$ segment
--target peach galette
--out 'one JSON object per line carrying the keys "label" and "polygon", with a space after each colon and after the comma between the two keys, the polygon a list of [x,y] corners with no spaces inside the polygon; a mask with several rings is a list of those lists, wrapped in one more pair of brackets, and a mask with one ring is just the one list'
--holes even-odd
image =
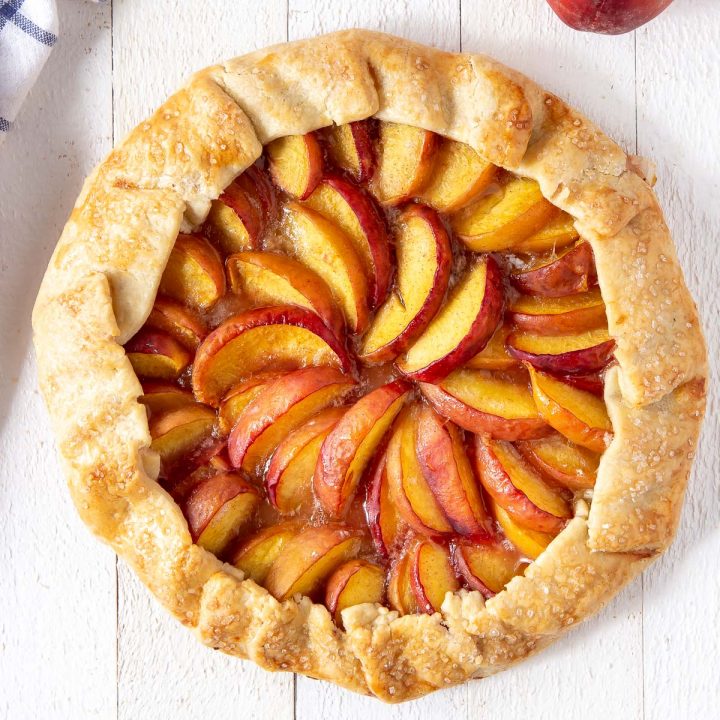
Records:
{"label": "peach galette", "polygon": [[160,461],[159,480],[183,510],[194,542],[236,567],[282,601],[300,593],[324,603],[340,626],[342,609],[364,603],[384,603],[400,613],[440,612],[446,593],[464,587],[491,598],[536,559],[592,495],[600,459],[614,433],[603,398],[604,372],[614,355],[591,247],[574,228],[572,217],[544,198],[536,181],[498,168],[465,144],[410,125],[368,119],[278,139],[212,203],[206,222],[191,234],[181,234],[174,245],[147,322],[124,346],[142,385],[152,441]]}
{"label": "peach galette", "polygon": [[395,702],[498,670],[547,645],[562,632],[597,609],[670,543],[704,406],[705,351],[697,319],[649,180],[648,163],[627,156],[586,119],[527,80],[481,56],[447,54],[383,35],[354,31],[259,52],[204,71],[129,136],[88,181],[48,270],[34,315],[42,386],[56,426],[76,503],[87,522],[126,558],[165,605],[211,646],[273,668],[299,671]]}

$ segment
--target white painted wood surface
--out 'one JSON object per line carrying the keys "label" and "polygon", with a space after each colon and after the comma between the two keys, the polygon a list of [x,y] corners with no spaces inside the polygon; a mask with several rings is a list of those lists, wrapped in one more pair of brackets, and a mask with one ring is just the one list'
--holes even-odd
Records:
{"label": "white painted wood surface", "polygon": [[198,67],[257,47],[350,26],[382,29],[446,48],[487,52],[527,73],[586,112],[629,149],[653,157],[659,165],[658,187],[688,280],[703,313],[716,378],[720,329],[720,261],[716,248],[720,227],[720,138],[715,125],[720,112],[720,4],[715,0],[679,0],[656,21],[632,34],[611,38],[575,33],[557,21],[542,0],[323,0],[114,0],[112,8],[73,0],[58,0],[62,37],[0,153],[0,507],[3,531],[0,546],[0,718],[235,718],[462,718],[588,718],[707,719],[720,717],[719,651],[720,627],[720,522],[718,394],[715,390],[678,537],[671,551],[597,617],[543,654],[509,672],[392,709],[316,681],[271,674],[203,648],[163,612],[124,565],[91,538],[74,513],[58,467],[36,385],[29,321],[33,299],[49,255],[84,177],[118,139]]}

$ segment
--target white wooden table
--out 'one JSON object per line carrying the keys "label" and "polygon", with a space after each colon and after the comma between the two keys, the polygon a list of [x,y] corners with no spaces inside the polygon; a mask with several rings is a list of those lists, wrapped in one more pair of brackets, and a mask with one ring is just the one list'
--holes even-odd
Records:
{"label": "white wooden table", "polygon": [[58,0],[62,37],[0,153],[0,655],[0,719],[155,718],[374,718],[584,718],[710,719],[720,717],[720,600],[720,523],[718,393],[714,392],[678,538],[671,550],[595,619],[543,654],[509,672],[398,707],[388,707],[319,682],[289,675],[273,675],[204,648],[164,613],[124,565],[90,536],[75,514],[62,480],[36,384],[30,328],[30,310],[46,264],[84,177],[111,146],[198,67],[269,44],[352,26],[377,28],[450,49],[486,52],[529,74],[589,114],[630,151],[655,157],[659,173],[658,191],[676,239],[689,284],[701,307],[717,379],[719,335],[720,135],[720,1],[680,0],[656,21],[634,33],[612,38],[573,32],[560,23],[540,0],[115,0],[110,8],[75,0]]}

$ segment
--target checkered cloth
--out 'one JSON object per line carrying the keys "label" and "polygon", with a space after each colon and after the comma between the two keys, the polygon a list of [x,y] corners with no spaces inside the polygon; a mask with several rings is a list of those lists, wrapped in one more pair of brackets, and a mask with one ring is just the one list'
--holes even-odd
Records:
{"label": "checkered cloth", "polygon": [[0,144],[7,134],[26,96],[33,85],[57,40],[58,22],[55,0],[0,0]]}

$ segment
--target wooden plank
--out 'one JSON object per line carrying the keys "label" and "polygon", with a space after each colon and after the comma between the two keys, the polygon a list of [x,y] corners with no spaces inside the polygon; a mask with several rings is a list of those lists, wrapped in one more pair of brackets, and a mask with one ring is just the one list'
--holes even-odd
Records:
{"label": "wooden plank", "polygon": [[91,537],[74,510],[58,460],[45,409],[38,393],[34,357],[31,348],[30,314],[36,291],[57,240],[86,175],[111,147],[111,65],[110,8],[71,0],[57,2],[62,35],[0,151],[0,337],[4,338],[0,366],[0,509],[3,541],[0,545],[0,592],[2,596],[0,625],[0,717],[18,720],[40,718],[115,718],[116,657],[115,563],[113,553]]}
{"label": "wooden plank", "polygon": [[[717,169],[720,141],[716,126],[720,72],[717,56],[717,36],[720,31],[720,5],[710,0],[694,3],[675,3],[654,22],[637,31],[638,115],[638,151],[657,161],[658,181],[656,189],[675,240],[688,283],[703,316],[710,354],[711,378],[717,378],[720,371],[717,354],[720,343],[720,328],[718,324],[720,261],[716,247],[720,229],[720,174]],[[720,428],[716,419],[720,402],[717,383],[711,380],[708,414],[677,538],[668,553],[646,574],[644,599],[645,717],[649,720],[677,717],[704,718],[717,717],[720,695],[717,677],[720,577],[712,565],[720,553],[720,491],[717,480],[720,470]]]}
{"label": "wooden plank", "polygon": [[[130,571],[121,562],[118,567],[119,590],[118,667],[119,718],[170,717],[177,719],[201,717],[269,717],[279,720],[292,717],[293,708],[293,677],[289,675],[271,675],[253,664],[225,656],[203,647],[160,608]],[[286,40],[286,3],[282,0],[259,3],[225,0],[209,3],[198,0],[175,0],[159,3],[154,0],[115,1],[113,19],[115,137],[120,138],[179,86],[193,72],[209,64],[270,44]]]}
{"label": "wooden plank", "polygon": [[[432,3],[392,2],[385,0],[375,0],[360,2],[353,0],[313,2],[313,0],[290,0],[288,29],[290,40],[306,37],[351,27],[369,28],[408,37],[418,41],[450,50],[459,50],[459,6],[457,0],[438,0]],[[376,720],[391,718],[398,720],[443,717],[463,718],[467,716],[467,708],[463,707],[464,689],[455,689],[433,695],[416,702],[399,706],[385,706],[374,700],[343,691],[329,684],[297,677],[296,716],[298,720],[313,720],[318,717],[339,718],[346,720],[365,720],[371,716]]]}
{"label": "wooden plank", "polygon": [[[605,37],[573,31],[560,22],[545,3],[534,0],[518,0],[498,13],[498,4],[492,0],[480,0],[462,4],[462,50],[486,53],[523,72],[583,111],[630,151],[635,149],[634,42],[632,35]],[[483,708],[485,716],[496,720],[516,718],[526,713],[530,697],[534,716],[551,718],[561,706],[563,716],[581,716],[585,718],[640,717],[642,712],[641,584],[637,581],[597,617],[546,652],[509,672],[467,686],[468,706]]]}

